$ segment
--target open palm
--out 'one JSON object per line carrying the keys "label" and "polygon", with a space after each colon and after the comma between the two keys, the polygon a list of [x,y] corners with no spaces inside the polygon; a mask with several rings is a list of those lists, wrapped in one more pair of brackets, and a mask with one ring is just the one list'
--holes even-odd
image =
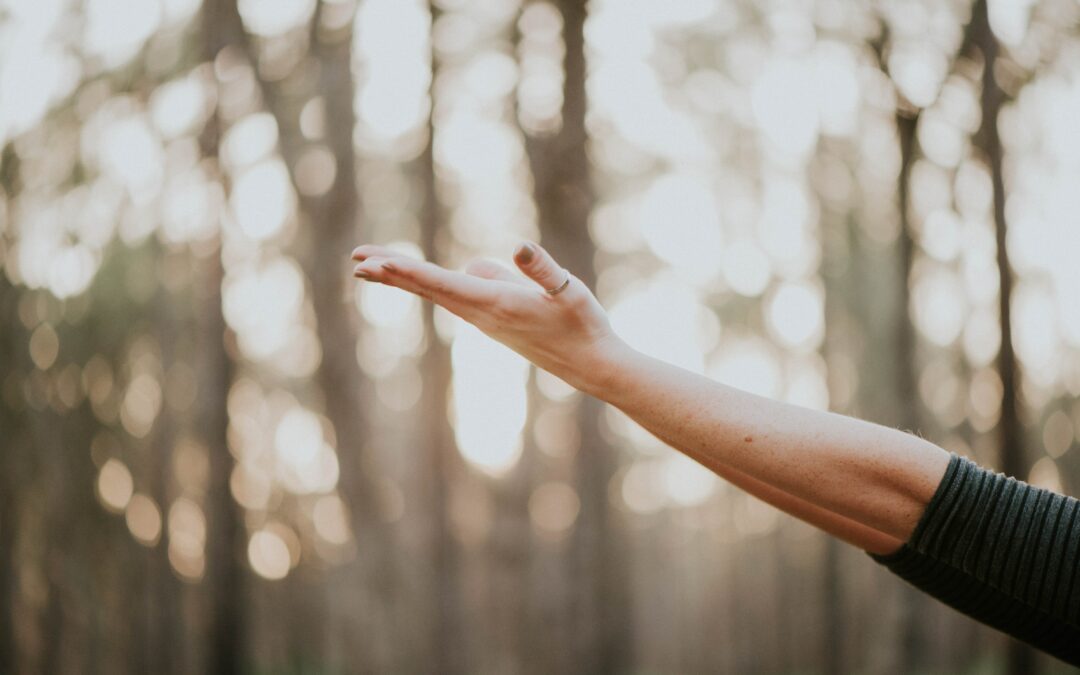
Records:
{"label": "open palm", "polygon": [[569,273],[569,286],[553,296],[545,290],[559,287],[566,279],[568,273],[539,245],[527,241],[515,250],[514,260],[524,277],[492,261],[481,259],[472,260],[463,272],[449,270],[433,263],[416,259],[384,246],[368,244],[357,247],[351,256],[360,263],[353,269],[356,277],[397,287],[440,305],[544,369],[576,386],[605,353],[623,345],[612,329],[606,313],[594,295],[580,279]]}

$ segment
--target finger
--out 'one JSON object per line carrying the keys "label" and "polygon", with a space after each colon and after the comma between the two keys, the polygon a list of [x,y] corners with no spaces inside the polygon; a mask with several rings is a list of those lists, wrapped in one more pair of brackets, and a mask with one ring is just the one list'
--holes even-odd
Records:
{"label": "finger", "polygon": [[532,242],[524,242],[515,250],[514,260],[518,267],[530,278],[546,290],[555,288],[561,285],[567,278],[567,271],[558,264],[549,253],[540,246]]}
{"label": "finger", "polygon": [[373,256],[356,266],[354,273],[366,272],[370,279],[401,287],[440,304],[452,303],[482,309],[492,304],[498,292],[498,285],[492,281],[456,271],[448,270],[436,264],[403,256],[391,258]]}
{"label": "finger", "polygon": [[479,258],[471,261],[466,265],[465,273],[482,278],[501,281],[510,282],[526,288],[534,288],[535,286],[526,279],[499,263],[488,259]]}
{"label": "finger", "polygon": [[381,281],[377,276],[381,274],[380,264],[382,259],[375,257],[369,257],[353,268],[353,277],[371,281]]}
{"label": "finger", "polygon": [[470,306],[454,301],[449,296],[434,297],[431,290],[402,276],[393,276],[380,266],[388,259],[372,255],[354,269],[354,276],[369,281],[395,287],[438,305],[463,318],[470,316]]}
{"label": "finger", "polygon": [[353,260],[362,261],[370,257],[375,256],[386,258],[409,257],[401,251],[387,246],[372,244],[365,244],[357,247],[353,250],[351,256]]}

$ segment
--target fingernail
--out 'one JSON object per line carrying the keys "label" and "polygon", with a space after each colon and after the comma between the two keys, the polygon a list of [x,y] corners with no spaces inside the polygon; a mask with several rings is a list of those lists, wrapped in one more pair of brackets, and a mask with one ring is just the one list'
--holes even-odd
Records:
{"label": "fingernail", "polygon": [[522,263],[529,263],[533,259],[535,252],[533,245],[529,242],[526,242],[520,245],[514,256]]}
{"label": "fingernail", "polygon": [[396,267],[392,265],[390,261],[385,261],[380,264],[380,268],[386,271],[391,272],[396,271]]}
{"label": "fingernail", "polygon": [[371,274],[366,270],[362,269],[361,267],[357,266],[354,270],[354,276],[367,279],[371,278]]}

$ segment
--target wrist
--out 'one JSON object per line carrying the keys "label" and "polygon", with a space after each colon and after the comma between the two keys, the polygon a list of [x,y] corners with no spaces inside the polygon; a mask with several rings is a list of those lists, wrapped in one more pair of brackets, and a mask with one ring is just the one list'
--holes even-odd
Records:
{"label": "wrist", "polygon": [[619,388],[618,383],[627,370],[636,351],[615,333],[611,333],[597,341],[583,356],[573,370],[567,382],[584,393],[609,403],[613,402],[613,395]]}

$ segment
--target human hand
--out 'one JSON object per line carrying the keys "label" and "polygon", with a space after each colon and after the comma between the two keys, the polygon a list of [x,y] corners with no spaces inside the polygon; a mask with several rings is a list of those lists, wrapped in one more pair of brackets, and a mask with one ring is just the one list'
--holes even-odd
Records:
{"label": "human hand", "polygon": [[438,304],[537,365],[587,393],[604,385],[599,380],[613,357],[627,346],[613,331],[605,311],[588,287],[571,272],[568,287],[553,296],[545,291],[562,285],[568,273],[539,245],[526,241],[515,250],[514,261],[525,278],[490,260],[478,259],[471,261],[463,272],[448,270],[436,264],[416,259],[384,246],[369,244],[358,246],[351,256],[360,263],[353,270],[356,277],[397,287]]}

